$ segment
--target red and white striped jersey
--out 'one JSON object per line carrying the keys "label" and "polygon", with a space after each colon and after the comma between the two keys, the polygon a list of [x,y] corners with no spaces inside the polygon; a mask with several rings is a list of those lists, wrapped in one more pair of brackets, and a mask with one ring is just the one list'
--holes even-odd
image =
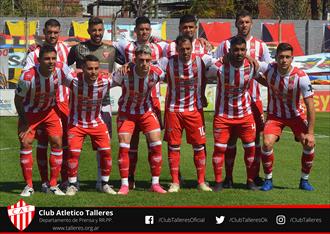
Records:
{"label": "red and white striped jersey", "polygon": [[[204,47],[200,41],[200,39],[196,38],[198,39],[194,39],[192,44],[193,48],[192,49],[192,53],[196,54],[197,55],[201,55],[208,54],[208,52],[206,48]],[[176,45],[175,40],[168,45],[167,52],[167,57],[170,57],[177,54],[176,47]]]}
{"label": "red and white striped jersey", "polygon": [[25,112],[31,112],[35,113],[47,110],[51,108],[55,105],[55,95],[57,94],[58,90],[62,83],[63,77],[70,76],[71,72],[70,68],[65,64],[58,62],[52,75],[48,78],[41,75],[39,71],[39,64],[23,72],[19,80],[17,89],[16,90],[16,94],[22,97],[24,97],[24,101],[23,101]]}
{"label": "red and white striped jersey", "polygon": [[[55,47],[55,48],[57,52],[57,62],[67,63],[67,59],[69,51],[68,47],[63,43],[62,42],[58,42]],[[23,70],[27,70],[39,63],[38,59],[39,57],[40,47],[38,46],[35,50],[29,53],[26,59],[26,63],[23,69]],[[69,89],[63,86],[60,86],[56,97],[56,101],[59,102],[68,102],[69,94]]]}
{"label": "red and white striped jersey", "polygon": [[102,101],[105,96],[109,91],[111,86],[111,80],[108,73],[99,73],[97,80],[92,84],[89,85],[85,80],[82,71],[76,75],[76,77],[72,76],[64,80],[64,84],[70,89],[70,110],[69,123],[75,126],[79,126],[85,128],[90,128],[98,126],[101,123],[103,123],[100,113],[102,106]]}
{"label": "red and white striped jersey", "polygon": [[131,114],[143,114],[151,110],[152,110],[151,91],[158,82],[163,79],[165,75],[163,71],[158,67],[154,65],[150,65],[150,71],[146,77],[141,77],[137,75],[135,70],[135,66],[136,65],[132,64],[129,72],[126,76],[116,72],[113,75],[113,86],[117,85],[122,87],[122,94],[118,102],[119,107],[119,111]]}
{"label": "red and white striped jersey", "polygon": [[227,64],[223,64],[218,68],[217,77],[218,81],[217,84],[217,88],[215,110],[215,114],[222,117],[230,119],[237,118],[241,118],[251,114],[251,98],[248,91],[249,84],[253,77],[254,73],[254,69],[247,59],[245,59],[242,66],[238,68],[236,68],[229,63]]}
{"label": "red and white striped jersey", "polygon": [[[269,63],[273,61],[272,60],[270,56],[269,50],[267,46],[262,40],[255,38],[251,36],[251,38],[250,39],[246,41],[247,45],[247,54],[258,61]],[[253,101],[257,101],[261,100],[260,91],[260,84],[254,79],[252,79],[249,88],[249,92],[251,96]],[[222,57],[228,53],[229,53],[230,43],[231,38],[224,41],[219,45],[214,53],[214,58],[218,58]]]}
{"label": "red and white striped jersey", "polygon": [[304,98],[312,97],[314,95],[309,77],[305,72],[301,70],[296,67],[292,67],[289,73],[283,76],[279,74],[276,63],[274,63],[269,65],[267,71],[264,73],[266,77],[268,85],[268,109],[267,107],[268,114],[272,114],[280,118],[286,119],[290,119],[300,115],[304,113],[303,109],[300,102],[300,95]]}
{"label": "red and white striped jersey", "polygon": [[202,83],[206,81],[205,73],[207,68],[209,68],[214,62],[211,56],[207,55],[203,55],[203,56],[192,54],[191,60],[185,64],[180,60],[178,55],[175,55],[169,58],[168,63],[162,64],[162,68],[166,70],[167,90],[165,106],[167,111],[176,112],[182,112],[193,111],[202,109],[201,95],[201,91]]}
{"label": "red and white striped jersey", "polygon": [[[126,62],[134,62],[135,56],[135,50],[139,44],[137,41],[131,42],[132,41],[122,40],[120,42],[116,44],[117,49],[119,50],[122,55],[124,55]],[[162,41],[163,42],[153,43],[148,43],[147,45],[151,47],[152,53],[152,61],[153,63],[157,63],[160,58],[165,57],[166,57],[166,53],[168,44],[167,43]],[[153,97],[159,97],[160,95],[160,86],[159,81],[153,89],[151,95]]]}

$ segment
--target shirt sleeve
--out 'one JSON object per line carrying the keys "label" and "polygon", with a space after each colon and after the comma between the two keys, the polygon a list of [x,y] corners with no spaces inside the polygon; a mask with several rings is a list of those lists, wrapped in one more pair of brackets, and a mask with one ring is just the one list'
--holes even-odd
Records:
{"label": "shirt sleeve", "polygon": [[63,66],[62,70],[64,74],[63,80],[62,81],[63,85],[68,86],[66,87],[70,87],[71,84],[73,80],[77,78],[76,74],[75,74],[74,70],[65,64],[63,64]]}
{"label": "shirt sleeve", "polygon": [[111,87],[120,86],[122,85],[125,75],[121,75],[120,72],[117,71],[113,73],[112,76],[111,83]]}
{"label": "shirt sleeve", "polygon": [[32,82],[28,80],[23,78],[28,74],[25,72],[23,72],[18,82],[16,90],[15,89],[15,94],[21,97],[25,97],[30,88],[31,83]]}
{"label": "shirt sleeve", "polygon": [[33,52],[29,52],[31,53],[28,53],[27,57],[25,62],[26,62],[24,67],[23,70],[24,71],[28,70],[34,66],[35,66],[34,55],[35,53]]}
{"label": "shirt sleeve", "polygon": [[212,66],[212,65],[216,63],[217,59],[216,59],[211,56],[207,54],[204,54],[202,57],[203,63],[204,61],[205,66],[207,69]]}
{"label": "shirt sleeve", "polygon": [[299,87],[300,87],[303,98],[307,98],[313,96],[314,94],[312,86],[310,80],[308,76],[305,72],[304,73],[303,71],[304,75],[300,77],[299,82]]}
{"label": "shirt sleeve", "polygon": [[224,51],[224,45],[225,41],[221,43],[220,44],[216,49],[213,54],[213,57],[217,59],[224,56],[223,49]]}
{"label": "shirt sleeve", "polygon": [[160,70],[166,71],[166,69],[168,62],[169,61],[167,57],[161,57],[163,58],[159,59],[156,65],[160,67],[162,69]]}
{"label": "shirt sleeve", "polygon": [[76,55],[75,51],[77,50],[77,45],[76,45],[72,47],[69,52],[67,60],[69,66],[75,63],[76,61]]}
{"label": "shirt sleeve", "polygon": [[262,44],[261,44],[263,48],[263,54],[261,58],[261,61],[268,63],[271,63],[273,61],[270,55],[270,53],[267,45],[265,44],[267,43],[262,42]]}

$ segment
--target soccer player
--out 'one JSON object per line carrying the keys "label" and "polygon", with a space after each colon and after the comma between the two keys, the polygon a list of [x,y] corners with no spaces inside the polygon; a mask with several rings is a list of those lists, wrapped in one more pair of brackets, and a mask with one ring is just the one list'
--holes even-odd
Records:
{"label": "soccer player", "polygon": [[243,37],[237,36],[231,39],[228,60],[230,61],[221,65],[218,69],[217,76],[218,80],[217,85],[217,91],[214,120],[213,125],[214,141],[215,143],[214,148],[213,159],[212,159],[215,177],[215,182],[214,191],[219,191],[223,188],[222,175],[222,171],[224,160],[224,156],[231,133],[235,132],[242,141],[244,150],[244,158],[247,174],[247,188],[253,190],[257,190],[258,188],[253,181],[256,175],[253,166],[255,163],[255,123],[252,112],[251,102],[251,98],[248,91],[249,85],[255,74],[257,69],[253,65],[246,57],[246,42]]}
{"label": "soccer player", "polygon": [[151,94],[152,89],[160,80],[164,78],[164,72],[158,67],[151,64],[152,58],[152,51],[148,45],[139,45],[135,50],[135,64],[131,64],[128,74],[122,75],[118,72],[114,73],[113,78],[114,85],[122,86],[122,95],[119,100],[119,111],[117,119],[117,128],[120,147],[118,160],[121,179],[121,187],[117,194],[127,195],[129,191],[128,177],[129,175],[129,166],[130,162],[129,157],[130,143],[135,128],[138,127],[146,135],[149,147],[148,159],[152,176],[152,180],[151,191],[159,193],[167,193],[159,184],[159,177],[161,172],[162,158],[162,147],[160,123],[156,115],[153,111],[152,105]]}
{"label": "soccer player", "polygon": [[[118,43],[116,45],[122,55],[124,55],[126,63],[130,62],[134,62],[135,56],[135,51],[138,46],[143,45],[148,45],[152,51],[151,55],[153,64],[156,64],[161,57],[166,57],[167,47],[167,43],[162,41],[157,43],[150,42],[151,34],[152,30],[151,25],[149,18],[144,16],[136,18],[135,25],[134,31],[136,34],[136,41],[132,42],[124,40],[122,40]],[[139,134],[141,130],[137,127],[136,127],[131,140],[130,147],[129,156],[130,160],[129,177],[129,185],[130,189],[134,189],[135,185],[135,179],[134,179],[138,157]],[[161,109],[160,104],[159,98],[160,94],[160,86],[159,81],[153,88],[151,93],[152,101],[152,107],[153,111],[157,116],[162,127]]]}
{"label": "soccer player", "polygon": [[[64,86],[60,85],[57,90],[56,97],[56,108],[61,119],[63,131],[64,132],[62,141],[63,145],[63,160],[61,172],[62,184],[64,186],[67,182],[67,158],[68,154],[67,145],[67,120],[69,112],[68,106],[69,92],[68,88]],[[55,19],[50,19],[45,22],[43,32],[45,36],[45,40],[44,45],[50,45],[54,47],[57,53],[57,61],[60,62],[67,63],[67,58],[69,50],[64,43],[58,41],[60,33],[60,23]],[[41,127],[39,127],[36,134],[38,142],[37,147],[37,151],[36,155],[39,172],[41,177],[42,185],[41,190],[44,192],[48,192],[49,188],[48,170],[47,155],[48,141],[48,137],[46,131]],[[29,69],[33,67],[40,62],[38,60],[41,46],[37,46],[34,50],[29,53],[26,60],[26,63],[23,69],[24,71]]]}
{"label": "soccer player", "polygon": [[[271,62],[271,59],[267,45],[261,40],[256,38],[251,35],[251,29],[253,24],[252,19],[251,13],[245,10],[241,10],[236,16],[235,25],[237,29],[237,35],[243,37],[246,41],[247,55],[258,61],[269,63]],[[254,78],[249,85],[249,92],[251,96],[251,108],[256,124],[255,156],[257,162],[255,166],[256,174],[257,175],[254,181],[259,187],[263,184],[263,180],[259,176],[261,152],[260,139],[261,132],[263,131],[264,122],[263,107],[261,98],[260,93],[260,85]],[[234,163],[236,155],[236,144],[238,136],[234,132],[230,132],[230,138],[225,155],[225,166],[226,176],[223,185],[224,188],[232,188],[233,184],[233,173]],[[217,48],[214,55],[217,59],[218,58],[222,57],[229,53],[230,43],[230,39],[229,39],[222,42]]]}
{"label": "soccer player", "polygon": [[[197,22],[196,17],[192,15],[187,14],[180,17],[179,26],[179,34],[182,35],[190,37],[192,41],[192,46],[193,46],[192,50],[194,54],[199,55],[208,54],[212,46],[210,43],[203,38],[196,38],[197,28]],[[169,44],[167,51],[169,57],[174,55],[177,54],[176,46],[176,42],[174,41]]]}
{"label": "soccer player", "polygon": [[198,188],[203,191],[213,191],[205,182],[206,155],[204,146],[206,141],[204,121],[201,97],[203,92],[202,87],[206,81],[205,76],[206,69],[212,65],[212,57],[207,55],[200,56],[192,53],[193,49],[193,42],[191,37],[183,36],[177,36],[176,43],[177,54],[169,58],[168,63],[162,66],[166,72],[166,77],[168,85],[165,107],[165,139],[168,143],[168,157],[172,182],[168,191],[171,192],[178,192],[180,188],[179,176],[180,154],[180,149],[182,132],[185,128],[186,133],[187,143],[192,145],[194,153],[194,161],[196,168],[198,180]]}
{"label": "soccer player", "polygon": [[[123,65],[123,59],[118,52],[115,47],[103,43],[102,41],[104,33],[104,25],[103,20],[97,17],[93,17],[89,19],[88,26],[88,32],[90,36],[90,39],[75,46],[71,48],[70,52],[68,56],[68,65],[76,64],[76,68],[80,70],[83,66],[85,56],[91,54],[95,56],[99,59],[100,63],[100,71],[107,73],[112,73],[114,67],[114,63],[116,62]],[[110,100],[110,94],[107,92],[102,103],[101,115],[103,120],[108,128],[109,133],[111,138],[112,132],[112,118]],[[98,172],[96,187],[98,190],[102,191],[101,180],[100,156],[97,152]],[[92,147],[96,150],[95,146]]]}
{"label": "soccer player", "polygon": [[62,63],[56,63],[57,55],[55,48],[46,44],[39,51],[39,64],[30,68],[21,75],[15,94],[15,105],[19,117],[18,128],[18,134],[20,142],[20,160],[24,178],[27,185],[22,192],[20,196],[31,196],[34,192],[32,180],[32,170],[33,166],[32,149],[32,145],[35,135],[36,129],[41,126],[46,132],[50,142],[51,147],[50,160],[50,172],[49,191],[56,195],[66,195],[57,187],[57,179],[60,173],[62,162],[62,130],[61,121],[54,107],[57,90],[61,83],[61,77],[63,73]]}
{"label": "soccer player", "polygon": [[104,122],[100,113],[102,108],[102,102],[107,94],[108,95],[111,84],[111,80],[108,74],[99,72],[100,66],[99,59],[93,55],[85,55],[82,67],[82,72],[78,72],[77,77],[70,76],[64,80],[64,84],[70,88],[70,113],[68,131],[69,154],[68,163],[68,175],[69,185],[65,194],[72,196],[78,191],[77,186],[77,175],[79,163],[79,159],[84,139],[86,136],[90,136],[92,141],[92,145],[96,148],[100,156],[101,178],[101,186],[100,191],[109,194],[117,194],[108,183],[112,165],[110,142],[110,138],[107,126]]}
{"label": "soccer player", "polygon": [[[301,142],[303,149],[301,160],[302,169],[301,170],[301,178],[299,188],[303,190],[312,191],[313,187],[309,184],[308,180],[314,157],[314,149],[315,145],[314,132],[315,114],[313,96],[313,92],[309,77],[307,76],[305,72],[292,65],[293,57],[293,49],[291,45],[287,43],[280,43],[277,48],[276,53],[276,63],[269,65],[267,70],[264,74],[268,85],[268,113],[263,135],[262,159],[265,176],[265,182],[260,190],[267,191],[273,189],[272,177],[272,173],[274,158],[273,145],[278,141],[285,126],[290,127],[295,136],[296,140]],[[307,112],[307,120],[300,102],[301,95],[303,98]]]}

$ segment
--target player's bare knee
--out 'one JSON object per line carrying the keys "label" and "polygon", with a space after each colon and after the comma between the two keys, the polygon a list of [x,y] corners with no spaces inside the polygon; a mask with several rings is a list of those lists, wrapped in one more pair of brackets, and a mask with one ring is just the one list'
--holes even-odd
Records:
{"label": "player's bare knee", "polygon": [[263,149],[266,151],[271,151],[273,148],[274,143],[276,142],[271,139],[266,138],[266,139],[263,140]]}
{"label": "player's bare knee", "polygon": [[50,143],[51,147],[57,149],[61,149],[62,147],[62,137],[56,136],[52,136],[48,139],[50,139]]}

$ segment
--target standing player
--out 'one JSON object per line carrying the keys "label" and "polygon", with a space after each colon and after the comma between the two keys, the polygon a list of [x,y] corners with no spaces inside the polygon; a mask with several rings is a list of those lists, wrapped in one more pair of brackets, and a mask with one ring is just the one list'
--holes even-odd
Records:
{"label": "standing player", "polygon": [[21,150],[20,153],[20,160],[24,178],[27,185],[22,192],[20,196],[31,196],[34,192],[32,181],[32,170],[33,166],[32,149],[32,145],[35,135],[36,129],[41,126],[46,132],[50,142],[51,147],[50,160],[50,186],[49,191],[56,195],[66,195],[57,187],[57,179],[61,169],[62,161],[62,130],[61,121],[54,107],[57,90],[61,82],[61,77],[63,73],[62,63],[56,64],[56,58],[57,54],[55,48],[46,44],[40,49],[39,56],[39,64],[29,69],[23,73],[19,81],[15,94],[15,105],[19,116],[18,129]]}
{"label": "standing player", "polygon": [[231,133],[235,132],[242,141],[244,149],[244,158],[247,174],[247,188],[253,190],[257,190],[258,188],[253,181],[256,175],[253,167],[255,163],[255,123],[252,112],[251,103],[251,98],[248,91],[249,85],[251,80],[255,74],[256,70],[246,57],[246,42],[244,38],[237,36],[231,39],[230,43],[229,56],[228,55],[229,62],[221,65],[217,73],[218,80],[214,122],[213,124],[214,138],[214,142],[213,165],[215,177],[215,182],[214,191],[219,191],[223,188],[222,175],[222,171],[226,149]]}
{"label": "standing player", "polygon": [[110,194],[117,194],[108,183],[112,165],[110,142],[110,139],[108,129],[100,114],[104,97],[109,93],[111,82],[108,74],[102,73],[99,72],[100,63],[97,57],[93,55],[86,55],[83,62],[82,69],[83,71],[77,74],[77,78],[73,77],[69,77],[64,80],[64,84],[70,88],[70,113],[68,131],[69,154],[68,163],[69,167],[68,172],[69,187],[67,189],[66,194],[71,196],[75,195],[78,190],[77,187],[77,175],[80,155],[84,139],[88,135],[91,137],[92,143],[100,156],[101,178],[101,187],[99,191]]}
{"label": "standing player", "polygon": [[[203,38],[196,38],[197,28],[197,21],[195,16],[187,14],[180,17],[179,26],[179,34],[185,36],[190,37],[192,41],[192,46],[193,46],[192,50],[194,54],[199,55],[201,55],[208,54],[210,49],[211,49],[212,45]],[[168,57],[172,56],[176,54],[177,54],[176,46],[176,42],[174,41],[169,44],[167,52]]]}
{"label": "standing player", "polygon": [[[64,132],[62,141],[63,145],[63,160],[61,172],[62,184],[64,186],[67,182],[67,158],[68,154],[67,145],[67,120],[69,112],[68,106],[69,90],[64,86],[60,85],[57,90],[56,97],[56,105],[55,107],[61,119],[63,131]],[[46,21],[43,32],[45,36],[45,40],[44,44],[53,46],[57,52],[57,62],[67,63],[67,58],[69,50],[64,43],[58,41],[60,33],[60,23],[55,19],[50,19]],[[48,170],[47,155],[48,141],[48,137],[46,132],[41,126],[37,131],[37,137],[38,141],[37,148],[37,153],[36,155],[39,172],[41,177],[42,185],[42,191],[47,192],[49,187]],[[27,55],[26,64],[23,70],[27,70],[33,67],[40,62],[38,60],[41,46],[38,46],[32,51]]]}
{"label": "standing player", "polygon": [[170,171],[172,178],[172,183],[168,191],[171,192],[178,192],[180,188],[179,177],[180,153],[180,148],[183,128],[186,132],[187,142],[193,146],[194,156],[194,161],[196,168],[198,180],[198,188],[203,191],[213,191],[205,182],[206,155],[204,146],[206,142],[204,121],[201,97],[203,93],[202,85],[206,82],[205,75],[206,69],[212,65],[212,58],[206,55],[200,56],[192,54],[193,46],[191,37],[185,36],[178,36],[176,40],[176,47],[178,54],[172,56],[164,67],[166,71],[166,75],[168,86],[166,97],[165,112],[165,139],[168,143],[168,156]]}
{"label": "standing player", "polygon": [[[166,56],[167,46],[167,42],[162,42],[154,43],[150,42],[151,34],[152,30],[150,21],[147,17],[144,16],[136,18],[134,31],[136,34],[136,41],[132,42],[124,40],[121,41],[116,45],[120,52],[125,58],[126,63],[130,62],[134,62],[135,56],[135,51],[138,46],[144,45],[148,45],[151,49],[152,63],[158,63],[159,59]],[[129,177],[129,186],[132,190],[135,186],[135,182],[134,178],[135,174],[138,155],[138,151],[139,137],[140,129],[136,127],[131,140],[130,147],[129,156],[130,160]],[[159,81],[154,87],[151,92],[152,102],[152,108],[154,112],[158,118],[162,128],[161,110],[159,98],[160,94],[160,86]]]}
{"label": "standing player", "polygon": [[[309,77],[302,71],[296,67],[292,66],[293,56],[293,49],[291,45],[287,43],[282,43],[278,45],[276,53],[276,63],[270,65],[264,74],[268,85],[268,114],[263,135],[262,160],[265,174],[265,182],[260,190],[267,191],[273,189],[272,178],[272,172],[274,157],[273,147],[276,141],[278,141],[285,126],[290,127],[294,134],[296,139],[300,141],[303,147],[303,151],[301,159],[302,168],[301,171],[301,178],[299,186],[300,189],[309,191],[314,190],[308,181],[310,171],[313,163],[315,142],[314,135],[315,114],[313,96],[313,92]],[[307,120],[300,102],[300,96],[302,96],[307,109]]]}
{"label": "standing player", "polygon": [[[99,59],[101,72],[110,73],[113,71],[115,61],[116,62],[122,64],[122,59],[119,55],[118,51],[112,46],[104,43],[102,41],[104,33],[104,25],[103,20],[97,17],[93,17],[89,19],[88,26],[88,32],[90,36],[90,40],[81,43],[71,48],[68,58],[68,65],[76,64],[76,68],[81,69],[84,63],[85,56],[91,54],[95,56]],[[112,128],[112,121],[110,99],[110,94],[107,92],[102,103],[101,115],[103,120],[107,126],[111,138]],[[100,156],[97,152],[98,174],[96,186],[98,190],[102,191],[101,182]],[[94,146],[92,147],[96,150]]]}
{"label": "standing player", "polygon": [[119,142],[120,146],[118,159],[121,178],[121,187],[118,194],[127,195],[129,191],[129,186],[128,181],[130,160],[129,159],[129,154],[131,138],[135,128],[138,127],[146,135],[149,149],[148,159],[152,176],[152,182],[151,191],[159,193],[167,193],[159,184],[159,178],[161,170],[162,160],[162,148],[160,122],[153,111],[151,96],[152,89],[160,80],[164,78],[164,72],[159,68],[151,64],[152,58],[152,51],[148,45],[139,45],[135,50],[135,64],[132,64],[127,75],[122,75],[119,73],[114,73],[113,78],[114,85],[118,85],[122,87],[122,95],[119,100],[119,111],[117,119],[117,126]]}
{"label": "standing player", "polygon": [[[261,40],[256,38],[251,35],[252,21],[252,16],[247,10],[243,10],[237,14],[236,18],[235,25],[237,29],[237,35],[243,37],[246,41],[247,55],[254,59],[258,61],[269,63],[271,62],[271,59],[267,45]],[[260,139],[260,135],[263,130],[264,122],[263,111],[263,107],[261,98],[260,93],[260,86],[258,82],[254,79],[252,79],[249,88],[249,92],[251,96],[252,100],[251,105],[252,111],[256,124],[255,156],[257,161],[255,170],[257,175],[254,181],[259,187],[264,183],[259,175],[261,152]],[[234,132],[230,133],[230,138],[225,155],[225,161],[226,177],[223,184],[224,188],[231,188],[233,185],[233,171],[234,163],[236,155],[236,144],[238,136]],[[230,46],[230,39],[229,39],[222,42],[218,47],[215,52],[215,57],[218,58],[222,57],[227,54],[228,54]]]}

